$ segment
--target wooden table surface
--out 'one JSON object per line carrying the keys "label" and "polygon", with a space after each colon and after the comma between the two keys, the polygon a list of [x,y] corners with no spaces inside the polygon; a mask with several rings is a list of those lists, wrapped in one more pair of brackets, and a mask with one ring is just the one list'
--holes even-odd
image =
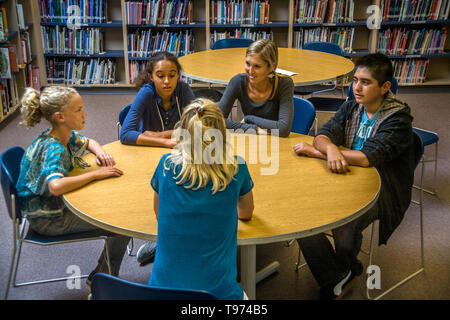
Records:
{"label": "wooden table surface", "polygon": [[[346,174],[333,174],[327,168],[325,160],[297,156],[291,146],[301,141],[312,142],[312,137],[291,133],[288,138],[279,138],[267,136],[241,135],[237,138],[233,135],[235,143],[235,150],[246,159],[250,173],[255,185],[253,190],[255,207],[253,219],[247,222],[238,221],[238,245],[244,245],[269,243],[303,237],[331,229],[344,224],[365,212],[377,199],[380,186],[380,177],[374,168],[351,167],[351,172]],[[97,226],[113,232],[148,240],[156,240],[157,224],[153,210],[153,190],[150,185],[150,180],[162,154],[170,152],[170,149],[123,145],[118,141],[103,146],[105,150],[113,155],[117,167],[125,172],[123,176],[93,182],[84,187],[64,195],[64,200],[71,210],[82,218]],[[83,157],[93,166],[86,169],[75,168],[70,174],[75,175],[96,168],[95,159],[91,153]],[[254,157],[261,152],[272,157],[272,162],[267,164],[258,163]],[[278,169],[276,174],[262,174],[262,170],[271,171]],[[259,157],[263,160],[268,157]]]}
{"label": "wooden table surface", "polygon": [[[336,55],[317,51],[287,48],[278,48],[279,58],[278,68],[297,73],[298,74],[291,77],[296,86],[315,84],[333,80],[340,76],[346,75],[352,72],[354,68],[353,62],[349,59]],[[196,80],[212,83],[226,85],[234,75],[245,72],[245,56],[246,48],[231,48],[229,49],[208,50],[198,52],[180,57],[179,61],[182,66],[184,75],[189,78]]]}

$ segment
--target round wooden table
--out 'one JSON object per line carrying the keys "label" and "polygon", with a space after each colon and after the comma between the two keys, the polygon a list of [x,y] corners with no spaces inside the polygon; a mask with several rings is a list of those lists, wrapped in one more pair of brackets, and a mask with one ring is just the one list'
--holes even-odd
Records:
{"label": "round wooden table", "polygon": [[[255,208],[252,220],[247,222],[238,221],[238,242],[241,252],[241,284],[251,300],[255,297],[255,285],[262,278],[256,272],[256,245],[301,238],[341,226],[365,213],[377,200],[380,187],[380,178],[375,168],[351,167],[351,172],[344,174],[334,174],[328,170],[326,161],[296,155],[292,146],[301,141],[312,143],[312,137],[291,133],[289,137],[283,138],[242,134],[238,135],[232,134],[230,141],[234,141],[235,152],[246,159],[254,185],[253,189]],[[157,240],[157,222],[153,210],[153,190],[150,185],[150,180],[161,156],[171,150],[162,148],[122,145],[118,140],[104,146],[105,150],[113,155],[118,168],[124,171],[124,176],[92,182],[84,187],[64,195],[65,204],[81,218],[103,229],[127,236],[149,240]],[[76,175],[96,168],[95,158],[91,153],[83,157],[92,167],[85,169],[75,168],[69,175]]]}
{"label": "round wooden table", "polygon": [[[278,48],[279,58],[278,68],[297,73],[291,77],[295,86],[310,85],[334,80],[338,77],[346,75],[352,72],[354,68],[353,62],[349,59],[336,55],[317,51],[287,48]],[[198,52],[180,57],[179,61],[183,69],[183,75],[189,78],[205,82],[227,85],[230,79],[236,74],[245,72],[245,53],[247,48],[230,48],[228,49],[208,50]]]}

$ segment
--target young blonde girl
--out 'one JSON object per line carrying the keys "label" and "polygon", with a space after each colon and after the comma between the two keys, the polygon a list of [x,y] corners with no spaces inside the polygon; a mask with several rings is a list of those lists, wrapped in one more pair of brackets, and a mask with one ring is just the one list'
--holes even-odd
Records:
{"label": "young blonde girl", "polygon": [[[21,198],[22,210],[32,229],[39,234],[53,236],[88,231],[98,231],[98,235],[108,233],[82,220],[72,213],[64,204],[61,196],[65,193],[83,186],[92,181],[112,177],[118,177],[122,175],[122,171],[114,167],[115,162],[112,156],[104,151],[99,143],[74,131],[84,129],[86,114],[81,97],[75,89],[61,86],[46,87],[41,93],[31,88],[27,88],[22,99],[22,105],[21,109],[24,125],[31,127],[40,122],[43,117],[50,123],[51,127],[43,131],[32,143],[26,151],[22,160],[20,173],[17,184],[18,194]],[[112,275],[118,275],[121,263],[129,238],[109,233],[108,246]],[[77,176],[69,177],[68,173],[76,166],[85,167],[89,165],[80,158],[86,149],[95,154],[97,163],[101,167],[97,169]],[[92,274],[96,272],[109,272],[105,256],[104,249]]]}
{"label": "young blonde girl", "polygon": [[[153,286],[161,286],[205,290],[210,292],[220,299],[244,299],[244,292],[236,281],[237,225],[238,219],[247,220],[251,219],[253,211],[252,181],[247,166],[242,158],[233,157],[231,162],[227,156],[226,125],[220,109],[212,101],[205,99],[195,99],[184,111],[175,131],[184,137],[171,154],[163,155],[151,180],[151,185],[154,190],[154,209],[158,222],[158,234],[156,255],[149,284]],[[223,147],[221,157],[216,157],[214,162],[196,158],[205,155],[207,149],[214,142],[216,148]],[[204,136],[212,130],[222,135],[221,139],[209,139]]]}

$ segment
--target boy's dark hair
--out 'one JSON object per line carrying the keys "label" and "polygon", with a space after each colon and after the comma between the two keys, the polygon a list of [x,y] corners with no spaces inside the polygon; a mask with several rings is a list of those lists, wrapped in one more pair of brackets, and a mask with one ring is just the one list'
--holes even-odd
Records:
{"label": "boy's dark hair", "polygon": [[166,60],[174,63],[176,67],[179,75],[181,74],[182,68],[176,56],[169,52],[165,51],[161,51],[153,54],[150,58],[146,65],[145,69],[143,70],[136,76],[135,81],[136,89],[138,90],[145,84],[151,82],[151,81],[148,75],[151,74],[156,63],[162,60]]}
{"label": "boy's dark hair", "polygon": [[372,77],[377,80],[380,88],[386,81],[392,81],[393,73],[393,68],[392,63],[386,55],[378,53],[370,54],[362,57],[357,60],[355,64],[356,68],[360,67],[364,67],[368,69]]}

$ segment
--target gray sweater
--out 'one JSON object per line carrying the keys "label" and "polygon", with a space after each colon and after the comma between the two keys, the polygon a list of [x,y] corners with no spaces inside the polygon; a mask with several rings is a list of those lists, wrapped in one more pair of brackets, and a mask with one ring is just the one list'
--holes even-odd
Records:
{"label": "gray sweater", "polygon": [[247,74],[241,73],[233,77],[230,81],[219,103],[219,106],[223,113],[225,118],[228,118],[230,112],[236,99],[240,102],[244,116],[245,123],[234,122],[230,120],[226,120],[227,129],[244,129],[242,130],[252,129],[257,130],[257,126],[263,129],[279,129],[279,135],[286,138],[290,133],[292,124],[294,111],[293,104],[293,91],[294,87],[292,79],[287,77],[280,77],[277,91],[275,95],[274,99],[261,102],[255,102],[250,99],[247,92]]}

